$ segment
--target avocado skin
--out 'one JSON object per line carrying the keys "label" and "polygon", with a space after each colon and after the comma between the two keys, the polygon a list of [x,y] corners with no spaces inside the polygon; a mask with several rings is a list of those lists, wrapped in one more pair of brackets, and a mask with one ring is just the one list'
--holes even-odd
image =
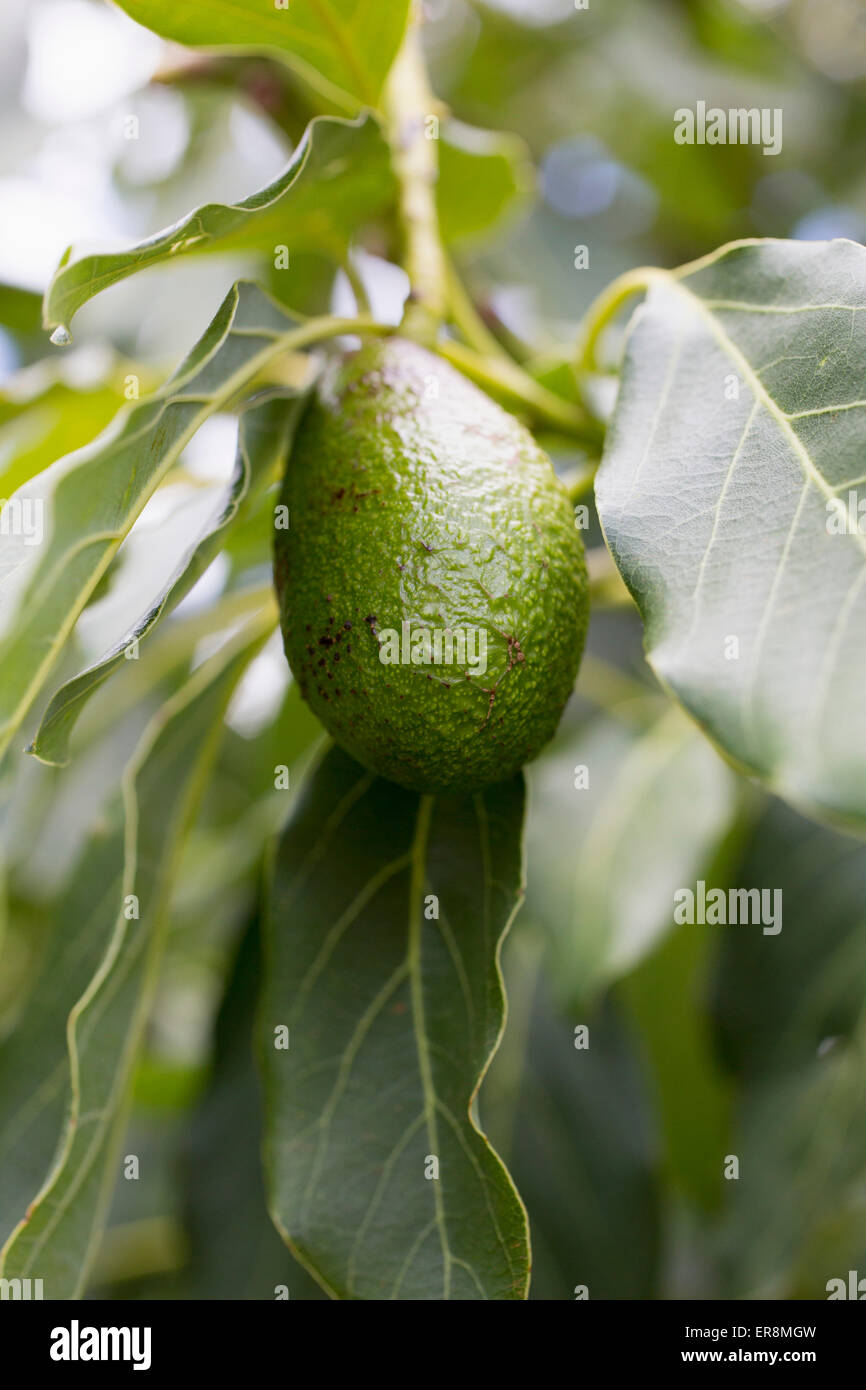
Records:
{"label": "avocado skin", "polygon": [[[465,793],[510,777],[551,739],[574,684],[588,622],[588,584],[583,548],[568,499],[547,456],[524,427],[442,359],[409,341],[397,337],[370,342],[328,361],[297,432],[280,497],[289,510],[289,528],[275,532],[275,575],[286,654],[304,697],[337,743],[369,769],[407,788],[426,793]],[[453,665],[384,665],[380,659],[381,633],[401,630],[403,620],[437,629],[481,627],[487,631],[487,673],[471,675]]]}

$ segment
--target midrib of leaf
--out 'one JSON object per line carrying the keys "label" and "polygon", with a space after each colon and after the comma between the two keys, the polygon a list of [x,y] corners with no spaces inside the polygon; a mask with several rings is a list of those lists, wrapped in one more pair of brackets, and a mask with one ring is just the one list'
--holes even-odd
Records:
{"label": "midrib of leaf", "polygon": [[357,62],[350,37],[338,17],[333,13],[329,0],[311,0],[312,6],[329,32],[335,45],[348,69],[354,75],[358,91],[366,103],[373,106],[375,102],[375,95],[369,85],[366,74]]}
{"label": "midrib of leaf", "polygon": [[[667,281],[694,307],[721,348],[729,357],[748,383],[752,392],[785,434],[800,464],[807,481],[813,483],[827,500],[834,499],[836,494],[814,463],[808,451],[792,426],[790,418],[772,397],[745,356],[725,332],[720,323],[700,297],[692,292],[674,276],[670,276]],[[866,538],[856,530],[851,533],[860,549],[866,557]]]}
{"label": "midrib of leaf", "polygon": [[[409,971],[413,1026],[424,1104],[424,1115],[431,1154],[439,1153],[435,1088],[425,1027],[421,949],[421,928],[426,871],[426,858],[434,799],[428,795],[420,800],[412,849],[407,923],[408,937],[407,962]],[[443,1300],[450,1299],[451,1266],[453,1257],[449,1244],[439,1183],[434,1179],[434,1194],[435,1222],[439,1233],[443,1259]]]}
{"label": "midrib of leaf", "polygon": [[[673,275],[668,281],[693,306],[713,337],[749,386],[757,405],[762,406],[783,432],[804,473],[804,484],[776,570],[755,640],[755,657],[750,701],[740,709],[745,734],[747,723],[754,736],[758,676],[765,635],[771,619],[778,590],[790,552],[794,535],[810,485],[814,485],[827,501],[835,500],[836,494],[814,463],[808,451],[791,424],[791,419],[773,398],[745,356],[724,330],[720,322],[702,298],[694,294]],[[837,617],[838,639],[829,644],[825,660],[825,671],[818,685],[813,723],[818,720],[829,682],[830,665],[841,642],[841,631]],[[754,416],[754,410],[749,417],[749,423],[725,476],[722,493],[726,490]],[[845,534],[852,537],[866,559],[866,539],[857,528],[846,528]],[[796,312],[808,312],[812,306],[799,306]],[[702,562],[702,569],[712,543],[712,536]],[[858,583],[866,573],[865,568]]]}
{"label": "midrib of leaf", "polygon": [[[327,0],[307,0],[310,7],[316,11],[323,25],[328,32],[348,71],[352,74],[357,84],[357,90],[365,103],[374,106],[375,96],[370,86],[365,72],[358,62],[352,47],[351,38],[344,26],[332,10]],[[235,4],[230,0],[210,0],[209,8],[221,10],[233,20],[243,23],[249,16],[245,6]],[[293,51],[275,37],[275,46],[293,56]],[[332,89],[341,90],[329,77],[317,73]],[[305,33],[305,40],[315,44],[315,34]],[[300,59],[306,66],[309,60]],[[351,94],[343,92],[344,97]],[[280,35],[280,40],[286,36]]]}

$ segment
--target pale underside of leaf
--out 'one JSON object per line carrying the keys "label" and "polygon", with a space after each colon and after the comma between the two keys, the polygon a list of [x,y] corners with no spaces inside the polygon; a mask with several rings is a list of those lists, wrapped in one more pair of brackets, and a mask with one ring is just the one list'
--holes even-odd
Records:
{"label": "pale underside of leaf", "polygon": [[830,507],[866,482],[866,249],[851,242],[791,243],[769,241],[737,244],[671,275],[656,273],[630,329],[617,408],[598,481],[598,507],[610,548],[645,618],[648,656],[658,675],[729,758],[802,809],[866,829],[866,740],[863,736],[863,631],[866,620],[866,536],[855,527],[837,535],[829,528]]}

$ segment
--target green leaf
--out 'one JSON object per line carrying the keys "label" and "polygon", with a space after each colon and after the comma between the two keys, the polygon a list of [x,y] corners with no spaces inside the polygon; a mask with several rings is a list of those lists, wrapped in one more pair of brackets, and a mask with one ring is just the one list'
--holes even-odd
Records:
{"label": "green leaf", "polygon": [[[37,1090],[22,1110],[28,1123],[58,1082],[66,1095],[66,1124],[50,1174],[20,1220],[1,1253],[4,1277],[42,1278],[48,1299],[75,1298],[82,1293],[118,1168],[118,1156],[133,1065],[149,1009],[168,922],[174,870],[220,739],[223,716],[232,691],[266,635],[259,623],[243,633],[195,673],[186,686],[161,709],[148,728],[124,776],[125,838],[122,880],[99,881],[96,917],[102,929],[100,944],[93,939],[91,913],[79,913],[72,922],[86,938],[72,947],[65,932],[57,945],[76,968],[76,945],[91,954],[101,944],[99,964],[80,996],[75,988],[67,1023],[68,1064],[61,1059],[50,1074],[50,1085]],[[46,977],[46,1002],[37,991],[30,1006],[54,1029],[73,993],[53,969]],[[28,1065],[39,1065],[40,1044]]]}
{"label": "green leaf", "polygon": [[674,890],[700,876],[729,827],[735,810],[735,778],[680,712],[673,709],[644,731],[601,716],[566,742],[560,741],[532,767],[530,784],[534,791],[528,831],[529,913],[547,927],[554,943],[554,979],[561,997],[573,1001],[587,997],[634,967],[674,925]]}
{"label": "green leaf", "polygon": [[513,1140],[508,1160],[530,1214],[533,1244],[532,1298],[573,1302],[575,1285],[586,1284],[590,1299],[645,1299],[655,1297],[660,1253],[660,1194],[657,1170],[658,1146],[646,1083],[637,1049],[617,1010],[608,1003],[578,1017],[589,1026],[590,1045],[584,1049],[575,1048],[575,1015],[559,1015],[551,1004],[548,985],[542,979],[533,1003],[524,1069],[514,1101]]}
{"label": "green leaf", "polygon": [[740,1128],[731,1145],[740,1162],[739,1181],[730,1182],[730,1211],[719,1238],[724,1297],[825,1299],[829,1279],[846,1278],[866,1248],[866,1215],[863,1202],[864,1160],[866,1149],[866,1013],[862,1013],[852,1036],[831,1047],[826,1053],[779,1075],[757,1077],[744,1094]]}
{"label": "green leaf", "polygon": [[452,119],[443,126],[439,147],[439,177],[437,185],[437,200],[440,230],[444,240],[452,243],[487,235],[525,202],[532,187],[533,173],[526,146],[519,137],[503,132],[482,130]]}
{"label": "green leaf", "polygon": [[407,21],[410,0],[295,0],[280,9],[270,0],[186,0],[180,6],[172,0],[117,0],[123,9],[137,22],[178,43],[214,51],[263,52],[282,59],[311,86],[346,110],[355,110],[360,104],[375,106],[385,78],[400,45]]}
{"label": "green leaf", "polygon": [[44,508],[44,540],[34,547],[25,534],[8,536],[0,553],[0,754],[5,750],[43,684],[78,617],[144,505],[205,419],[232,404],[240,391],[278,354],[309,345],[343,326],[341,320],[312,320],[298,327],[255,286],[243,284],[232,288],[207,330],[172,378],[153,396],[120,415],[106,433],[86,449],[59,462],[15,494],[24,516],[24,507]]}
{"label": "green leaf", "polygon": [[[261,967],[259,944],[260,922],[255,918],[244,935],[217,1020],[213,1067],[209,1082],[188,1127],[183,1157],[183,1185],[190,1258],[183,1280],[183,1296],[188,1299],[274,1299],[276,1286],[286,1285],[291,1298],[322,1299],[321,1290],[296,1263],[275,1230],[267,1211],[261,1163],[260,1138],[262,1126],[260,1084],[253,1058],[254,1017]],[[233,1200],[225,1203],[226,1170],[232,1173]]]}
{"label": "green leaf", "polygon": [[39,296],[36,292],[4,282],[0,282],[0,325],[10,330],[14,335],[27,339],[35,335],[39,328]]}
{"label": "green leaf", "polygon": [[826,1281],[856,1267],[866,1242],[863,1190],[866,1137],[866,1018],[863,1007],[863,982],[866,971],[866,848],[860,840],[815,826],[779,803],[770,803],[735,874],[739,884],[781,894],[780,932],[766,935],[759,926],[716,928],[723,934],[713,993],[718,1050],[733,1073],[739,1092],[739,1130],[726,1151],[740,1156],[740,1180],[728,1184],[730,1209],[720,1236],[724,1296],[826,1298]]}
{"label": "green leaf", "polygon": [[47,1174],[61,1133],[68,1088],[68,1062],[66,1050],[66,1024],[70,1012],[94,975],[111,933],[121,895],[120,874],[123,856],[123,838],[121,827],[94,833],[69,884],[64,887],[63,900],[55,902],[45,927],[48,938],[35,986],[12,1033],[0,1044],[0,1242],[5,1240],[22,1217]]}
{"label": "green leaf", "polygon": [[208,251],[265,251],[273,261],[276,246],[285,245],[291,250],[327,252],[334,260],[343,260],[347,246],[361,225],[390,206],[395,195],[388,148],[377,119],[368,113],[353,122],[320,116],[311,122],[285,170],[268,185],[237,204],[205,204],[161,232],[123,251],[74,258],[74,247],[67,248],[46,293],[42,319],[47,329],[69,325],[75,313],[93,296],[142,269],[183,255]]}
{"label": "green leaf", "polygon": [[775,802],[761,820],[736,875],[738,884],[781,893],[781,931],[768,935],[758,928],[725,931],[714,988],[714,1009],[722,1055],[731,1068],[746,1078],[776,1072],[810,1061],[827,1037],[850,1037],[861,1011],[866,970],[866,847],[857,839],[817,827]]}
{"label": "green leaf", "polygon": [[[504,1001],[498,963],[499,946],[520,899],[523,790],[520,778],[463,800],[423,798],[374,777],[336,748],[322,762],[277,850],[269,915],[261,1035],[266,1110],[265,1157],[271,1215],[295,1254],[334,1297],[368,1299],[521,1299],[527,1294],[528,1250],[525,1213],[506,1171],[477,1125],[476,1094],[503,1027]],[[289,1049],[275,1047],[279,1027],[289,1028]]]}
{"label": "green leaf", "polygon": [[645,619],[647,656],[662,681],[730,758],[800,809],[866,830],[866,742],[863,738],[864,653],[857,636],[866,621],[866,537],[855,525],[836,535],[837,507],[863,491],[866,436],[866,248],[841,240],[827,243],[767,241],[736,243],[672,274],[650,272],[650,290],[630,329],[616,410],[597,484],[598,509],[612,553]]}
{"label": "green leaf", "polygon": [[233,525],[247,514],[251,503],[267,485],[281,475],[304,398],[301,393],[287,399],[282,395],[249,407],[240,417],[238,449],[235,471],[226,500],[206,531],[185,556],[172,579],[133,628],[116,647],[98,662],[60,687],[51,699],[29,751],[44,762],[61,766],[69,760],[68,740],[78,717],[91,694],[123,664],[131,644],[144,638],[164,616],[171,612],[192,588],[222,548]]}
{"label": "green leaf", "polygon": [[706,1007],[707,962],[716,944],[705,929],[686,924],[678,927],[617,987],[617,995],[627,1005],[637,1029],[652,1077],[666,1178],[696,1206],[711,1210],[721,1205],[726,1187],[720,1155],[730,1152],[731,1085],[719,1067]]}

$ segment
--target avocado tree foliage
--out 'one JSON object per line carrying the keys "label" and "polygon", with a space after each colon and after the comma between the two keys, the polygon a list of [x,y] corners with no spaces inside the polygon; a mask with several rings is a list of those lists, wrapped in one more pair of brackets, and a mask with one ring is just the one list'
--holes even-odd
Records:
{"label": "avocado tree foliage", "polygon": [[[79,1297],[90,1279],[118,1170],[129,1098],[163,961],[168,918],[184,886],[184,853],[217,766],[225,707],[279,621],[270,582],[229,584],[210,610],[165,622],[218,557],[247,576],[269,563],[282,475],[330,343],[404,336],[439,357],[531,426],[572,440],[588,466],[569,482],[576,503],[591,485],[615,569],[590,570],[600,603],[620,575],[643,619],[647,659],[672,703],[646,742],[623,730],[615,757],[620,798],[649,815],[671,772],[705,797],[673,826],[671,851],[684,856],[719,839],[731,793],[723,758],[812,819],[866,832],[866,742],[862,737],[866,540],[846,499],[863,482],[866,250],[851,242],[738,241],[676,271],[633,270],[591,307],[571,354],[543,376],[511,356],[480,315],[453,265],[462,239],[493,227],[526,190],[527,162],[519,140],[451,122],[429,90],[408,0],[214,7],[205,0],[120,0],[132,19],[191,49],[264,54],[287,65],[316,110],[281,176],[239,203],[209,204],[128,250],[64,256],[44,297],[44,326],[59,348],[72,340],[75,314],[99,292],[159,263],[236,250],[260,258],[261,281],[235,283],[171,378],[127,404],[95,442],[17,480],[7,506],[45,505],[45,542],[5,532],[0,553],[0,746],[10,760],[22,745],[70,787],[93,736],[87,709],[97,703],[127,764],[110,827],[88,838],[62,916],[42,923],[47,944],[0,1056],[0,1236],[5,1277],[44,1277],[49,1297]],[[525,1298],[529,1280],[529,1234],[523,1201],[480,1125],[479,1088],[505,1029],[499,951],[523,895],[523,780],[519,774],[458,797],[397,787],[323,741],[294,688],[263,754],[260,801],[220,834],[239,864],[257,862],[272,836],[253,969],[245,946],[219,1024],[231,1037],[252,1026],[252,988],[264,1114],[240,1107],[241,1124],[262,1126],[265,1199],[273,1224],[299,1262],[334,1298]],[[238,416],[237,466],[217,516],[186,540],[181,564],[155,592],[142,592],[136,620],[115,647],[81,669],[70,667],[70,640],[148,502],[182,464],[185,449],[212,416]],[[622,923],[600,885],[593,827],[579,850],[583,908],[605,940],[581,932],[568,907],[554,930],[563,976],[602,981],[643,956],[659,934],[656,920]],[[317,314],[276,285],[281,250],[292,260],[313,252],[349,278],[358,302],[356,315]],[[354,253],[371,233],[408,275],[409,293],[400,326],[372,315]],[[124,714],[152,700],[152,716],[132,749],[125,746]],[[263,1298],[287,1280],[269,1247],[258,1272]],[[618,363],[607,349],[614,328],[638,299]],[[194,646],[221,632],[230,638],[190,671]],[[618,376],[613,412],[600,409],[599,379]],[[683,1183],[701,1187],[693,1154],[682,1161]],[[223,1043],[217,1063],[237,1083]]]}

